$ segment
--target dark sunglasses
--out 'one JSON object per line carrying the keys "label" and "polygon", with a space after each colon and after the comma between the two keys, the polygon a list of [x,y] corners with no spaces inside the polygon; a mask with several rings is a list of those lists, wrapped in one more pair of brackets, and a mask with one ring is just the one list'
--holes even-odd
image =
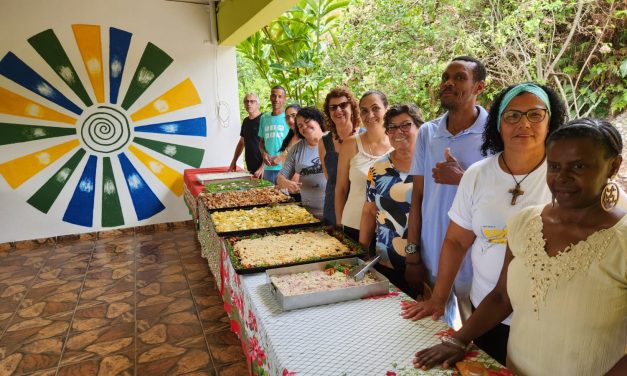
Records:
{"label": "dark sunglasses", "polygon": [[346,107],[350,105],[350,102],[347,101],[332,105],[329,105],[329,111],[332,112],[336,111],[339,108],[343,110],[347,108]]}

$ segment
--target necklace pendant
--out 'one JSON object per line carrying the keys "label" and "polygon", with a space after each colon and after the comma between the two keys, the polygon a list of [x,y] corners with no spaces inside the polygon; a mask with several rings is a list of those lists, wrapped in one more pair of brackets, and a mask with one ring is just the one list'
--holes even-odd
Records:
{"label": "necklace pendant", "polygon": [[524,194],[524,191],[520,189],[520,185],[518,182],[515,187],[507,191],[512,194],[512,198],[511,203],[512,206],[515,205],[518,197]]}

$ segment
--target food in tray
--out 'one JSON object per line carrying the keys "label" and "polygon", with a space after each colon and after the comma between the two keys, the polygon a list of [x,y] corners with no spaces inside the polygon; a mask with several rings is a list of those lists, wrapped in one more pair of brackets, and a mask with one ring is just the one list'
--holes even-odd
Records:
{"label": "food in tray", "polygon": [[253,268],[287,264],[353,255],[359,252],[359,248],[356,250],[344,244],[334,237],[321,230],[317,231],[302,231],[277,235],[268,235],[237,240],[232,244],[233,254],[237,259],[237,263],[246,268]]}
{"label": "food in tray", "polygon": [[269,204],[287,202],[291,200],[290,196],[283,193],[273,187],[266,187],[264,188],[256,188],[244,191],[235,191],[210,194],[204,193],[199,194],[199,197],[208,209],[213,209],[246,206]]}
{"label": "food in tray", "polygon": [[282,205],[260,207],[244,210],[235,210],[219,212],[214,212],[210,215],[218,233],[237,231],[295,225],[313,223],[320,223],[317,219],[304,208],[298,205],[292,204]]}
{"label": "food in tray", "polygon": [[369,272],[361,281],[356,281],[352,278],[347,278],[347,275],[353,266],[344,264],[328,263],[326,269],[292,274],[270,276],[271,281],[284,296],[289,296],[317,292],[346,288],[360,286],[376,283],[378,282]]}
{"label": "food in tray", "polygon": [[227,172],[211,173],[197,174],[196,177],[198,181],[202,184],[213,181],[220,180],[248,178],[253,177],[249,172],[245,172]]}
{"label": "food in tray", "polygon": [[481,376],[488,375],[488,370],[486,366],[479,362],[473,361],[462,361],[456,363],[456,368],[460,371],[461,376]]}
{"label": "food in tray", "polygon": [[244,180],[236,180],[224,182],[214,183],[209,183],[205,185],[204,191],[208,193],[214,193],[246,190],[254,188],[269,187],[273,185],[272,183],[266,180],[260,179],[248,179]]}

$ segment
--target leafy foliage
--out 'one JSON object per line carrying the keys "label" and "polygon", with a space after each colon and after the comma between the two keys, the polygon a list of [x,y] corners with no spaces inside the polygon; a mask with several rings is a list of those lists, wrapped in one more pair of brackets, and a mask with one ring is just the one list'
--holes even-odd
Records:
{"label": "leafy foliage", "polygon": [[310,104],[319,104],[330,87],[342,84],[348,86],[358,95],[371,87],[384,91],[392,103],[413,102],[421,108],[426,118],[432,118],[441,112],[438,97],[440,76],[449,59],[461,55],[474,56],[485,62],[489,73],[487,91],[480,99],[486,106],[496,93],[511,84],[533,80],[554,87],[568,106],[571,117],[590,116],[604,117],[627,109],[627,10],[621,8],[622,0],[465,0],[355,0],[351,1],[303,0],[300,4],[237,47],[241,57],[254,63],[257,78],[247,76],[246,81],[264,80],[268,86],[278,83],[286,86],[290,99]]}

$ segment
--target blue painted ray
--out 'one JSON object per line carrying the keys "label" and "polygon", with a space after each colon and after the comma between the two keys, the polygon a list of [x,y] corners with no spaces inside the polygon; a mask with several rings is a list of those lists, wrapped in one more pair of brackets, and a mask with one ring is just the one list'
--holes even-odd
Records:
{"label": "blue painted ray", "polygon": [[140,126],[134,128],[134,132],[141,132],[174,135],[207,136],[206,120],[203,116],[199,118],[195,118],[177,121]]}
{"label": "blue painted ray", "polygon": [[118,154],[118,156],[125,180],[130,193],[138,220],[143,220],[151,217],[165,209],[165,207],[138,172],[124,153]]}
{"label": "blue painted ray", "polygon": [[74,113],[79,115],[84,111],[72,102],[14,54],[9,51],[0,62],[0,74],[24,87],[32,92],[41,96]]}
{"label": "blue painted ray", "polygon": [[127,56],[132,34],[126,31],[111,27],[109,30],[109,66],[110,88],[110,102],[114,104],[117,103],[118,96]]}
{"label": "blue painted ray", "polygon": [[97,157],[92,155],[88,160],[81,177],[77,185],[63,217],[63,221],[82,226],[89,227],[93,227],[93,216],[96,180]]}

